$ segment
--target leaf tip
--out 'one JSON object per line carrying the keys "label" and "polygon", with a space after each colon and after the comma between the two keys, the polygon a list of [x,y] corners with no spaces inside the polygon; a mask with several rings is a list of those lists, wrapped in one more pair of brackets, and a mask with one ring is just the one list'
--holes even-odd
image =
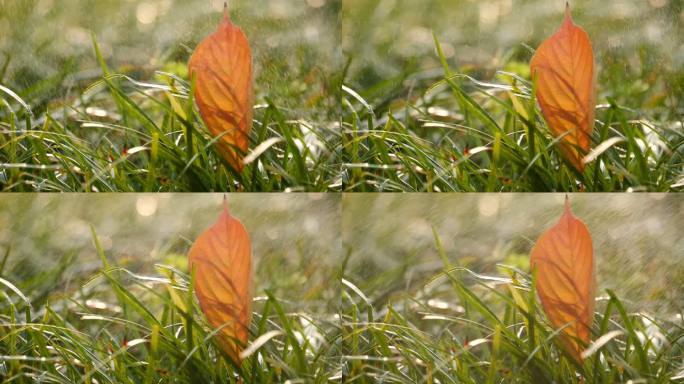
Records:
{"label": "leaf tip", "polygon": [[568,193],[565,195],[564,210],[564,214],[572,216],[572,211]]}
{"label": "leaf tip", "polygon": [[565,23],[569,23],[572,24],[573,22],[572,18],[571,9],[569,2],[570,1],[566,1],[565,12],[565,14],[564,19]]}
{"label": "leaf tip", "polygon": [[228,203],[227,194],[224,194],[223,199],[223,209],[225,213],[229,214],[229,208]]}

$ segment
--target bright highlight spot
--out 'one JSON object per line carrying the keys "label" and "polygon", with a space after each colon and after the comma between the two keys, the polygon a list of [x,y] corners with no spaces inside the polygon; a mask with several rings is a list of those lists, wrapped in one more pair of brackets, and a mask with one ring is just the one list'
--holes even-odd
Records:
{"label": "bright highlight spot", "polygon": [[139,215],[146,217],[152,216],[156,213],[158,205],[157,199],[154,197],[150,197],[144,196],[146,197],[141,197],[137,199],[136,205],[136,209]]}
{"label": "bright highlight spot", "polygon": [[149,2],[144,2],[139,4],[136,11],[136,16],[138,21],[142,24],[149,24],[153,23],[156,19],[158,15],[158,10],[157,6],[153,3]]}
{"label": "bright highlight spot", "polygon": [[479,199],[478,204],[478,208],[480,215],[485,217],[489,217],[493,216],[497,214],[499,209],[499,203],[497,195],[484,195]]}

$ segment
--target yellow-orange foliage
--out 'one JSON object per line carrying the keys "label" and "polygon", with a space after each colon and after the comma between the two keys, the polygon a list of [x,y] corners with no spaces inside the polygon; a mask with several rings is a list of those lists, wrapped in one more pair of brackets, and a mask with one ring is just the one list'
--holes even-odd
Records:
{"label": "yellow-orange foliage", "polygon": [[251,256],[251,245],[249,236],[241,222],[230,215],[226,204],[217,222],[197,238],[189,253],[189,270],[195,272],[195,292],[202,310],[211,326],[216,328],[223,327],[219,335],[221,348],[237,363],[241,362],[239,355],[248,339],[252,300],[251,283],[252,279]]}
{"label": "yellow-orange foliage", "polygon": [[243,158],[249,146],[249,133],[252,125],[253,101],[252,57],[248,40],[242,31],[231,22],[226,5],[224,18],[217,31],[205,39],[198,45],[189,62],[189,73],[196,78],[195,98],[201,115],[209,131],[215,136],[223,135],[217,143],[224,158],[236,171],[241,172],[243,167]]}
{"label": "yellow-orange foliage", "polygon": [[556,33],[540,45],[531,61],[531,77],[537,81],[537,90],[536,95],[544,117],[553,135],[558,136],[566,134],[560,142],[560,149],[565,158],[581,173],[584,169],[583,157],[589,151],[591,144],[590,138],[594,124],[595,98],[594,61],[591,41],[584,30],[573,23],[569,6],[567,4],[564,22]]}
{"label": "yellow-orange foliage", "polygon": [[561,342],[566,351],[578,361],[582,360],[581,355],[584,345],[589,344],[594,313],[594,300],[596,286],[594,273],[592,240],[586,225],[572,214],[568,200],[566,199],[565,209],[558,223],[541,235],[533,248],[531,256],[531,269],[537,273],[536,286],[544,311],[552,325],[557,328],[567,326],[560,335]]}

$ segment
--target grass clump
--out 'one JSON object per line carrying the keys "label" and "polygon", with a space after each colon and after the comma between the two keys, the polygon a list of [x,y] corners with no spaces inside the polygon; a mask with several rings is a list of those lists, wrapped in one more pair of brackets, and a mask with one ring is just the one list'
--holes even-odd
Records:
{"label": "grass clump", "polygon": [[[327,124],[293,118],[290,112],[269,100],[264,104],[256,106],[255,121],[250,137],[252,151],[247,156],[252,159],[242,173],[235,172],[223,159],[215,145],[217,139],[210,135],[194,107],[189,84],[173,73],[157,72],[158,83],[142,83],[122,74],[109,74],[104,65],[105,77],[91,85],[76,100],[38,117],[31,112],[29,105],[8,89],[4,92],[5,107],[0,114],[0,182],[4,191],[84,191],[88,192],[139,191],[164,192],[195,191],[271,191],[294,190],[323,191],[336,188],[338,173],[333,165],[335,156],[331,151],[337,137]],[[7,99],[13,101],[20,109],[13,108]]]}
{"label": "grass clump", "polygon": [[[194,105],[186,64],[197,42],[213,31],[220,20],[222,6],[201,1],[156,5],[140,2],[128,4],[93,4],[84,1],[62,6],[31,1],[0,5],[0,19],[7,21],[7,39],[0,42],[0,189],[11,192],[54,191],[76,192],[293,191],[323,191],[340,190],[339,167],[335,148],[339,146],[337,91],[339,82],[332,68],[335,64],[334,49],[336,3],[317,8],[299,3],[283,10],[261,1],[231,3],[231,11],[249,37],[254,57],[255,97],[254,116],[247,159],[251,159],[242,173],[238,173],[225,163]],[[114,14],[121,16],[105,26],[96,23],[91,15]],[[319,39],[314,43],[293,20],[304,20]],[[144,11],[157,12],[153,23],[141,23],[139,17]],[[54,35],[54,24],[64,24],[68,33]],[[24,33],[28,26],[36,32],[28,36]]]}
{"label": "grass clump", "polygon": [[681,2],[653,3],[637,2],[621,5],[597,2],[569,2],[575,22],[588,32],[594,50],[597,110],[591,144],[594,149],[586,170],[581,174],[569,167],[558,151],[559,138],[552,137],[536,104],[529,64],[536,48],[560,28],[566,2],[551,3],[539,0],[456,2],[446,0],[394,1],[392,7],[374,0],[350,0],[343,3],[342,48],[347,61],[344,73],[342,174],[346,191],[533,191],[681,191],[684,187],[682,112],[684,107],[684,74],[681,59]]}
{"label": "grass clump", "polygon": [[[464,72],[452,72],[435,36],[435,44],[443,69],[442,76],[421,94],[411,95],[405,100],[393,100],[392,92],[375,107],[358,92],[348,86],[344,86],[344,132],[343,177],[347,191],[514,191],[680,191],[683,187],[684,136],[679,128],[681,123],[649,120],[640,113],[609,98],[608,103],[597,106],[597,119],[592,139],[593,151],[584,159],[589,162],[583,174],[577,171],[563,159],[558,148],[560,139],[551,135],[535,102],[533,85],[526,79],[510,71],[497,71],[493,80],[482,81]],[[430,78],[438,77],[433,72],[419,75]]]}
{"label": "grass clump", "polygon": [[343,370],[348,382],[368,383],[375,382],[408,383],[420,382],[467,383],[530,382],[581,383],[636,382],[670,383],[683,380],[684,326],[681,313],[674,316],[653,316],[646,313],[631,313],[611,290],[607,290],[598,297],[591,344],[585,351],[586,360],[579,364],[564,353],[555,341],[559,333],[548,325],[535,294],[534,280],[526,273],[513,267],[498,264],[499,275],[483,275],[469,269],[452,265],[436,239],[437,247],[442,259],[442,272],[429,278],[419,289],[405,291],[404,281],[396,281],[397,270],[387,271],[374,279],[360,280],[349,270],[343,280],[342,324],[344,345]]}
{"label": "grass clump", "polygon": [[194,297],[191,280],[184,272],[171,265],[154,264],[155,274],[144,274],[110,263],[95,236],[95,244],[105,266],[89,275],[85,266],[74,279],[64,279],[63,272],[73,261],[66,257],[60,264],[60,269],[21,280],[21,290],[11,276],[15,273],[3,273],[0,282],[3,299],[0,305],[0,376],[6,383],[91,383],[158,383],[162,382],[193,383],[283,382],[288,380],[307,382],[327,382],[328,378],[338,375],[339,361],[336,337],[338,325],[314,295],[307,298],[307,303],[282,298],[285,292],[267,289],[254,299],[253,317],[250,329],[250,343],[245,350],[246,355],[241,366],[235,365],[216,343],[216,331],[208,326]]}

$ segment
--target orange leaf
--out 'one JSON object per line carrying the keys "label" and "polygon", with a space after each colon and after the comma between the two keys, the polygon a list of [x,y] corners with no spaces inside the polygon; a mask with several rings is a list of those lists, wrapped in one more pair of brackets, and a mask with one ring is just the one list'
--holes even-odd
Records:
{"label": "orange leaf", "polygon": [[251,317],[251,303],[252,299],[251,286],[251,245],[248,234],[240,221],[231,216],[224,202],[224,210],[215,224],[198,237],[189,252],[189,270],[195,272],[195,292],[202,310],[211,326],[215,328],[223,327],[219,335],[220,344],[223,349],[236,363],[240,362],[239,354],[247,342]]}
{"label": "orange leaf", "polygon": [[541,235],[532,250],[531,259],[531,268],[537,272],[536,288],[544,310],[551,324],[557,329],[566,326],[560,336],[561,343],[570,355],[579,361],[583,345],[589,343],[594,311],[594,298],[596,285],[594,273],[592,240],[589,231],[583,222],[574,217],[570,209],[569,202],[566,197],[565,209],[558,223]]}
{"label": "orange leaf", "polygon": [[560,149],[565,158],[581,173],[584,169],[583,156],[589,151],[591,143],[590,138],[593,129],[595,104],[594,65],[593,52],[591,42],[587,34],[582,28],[575,25],[572,20],[569,5],[566,5],[565,19],[559,30],[555,34],[540,45],[531,61],[531,77],[537,81],[537,90],[536,95],[545,119],[553,135],[558,136],[566,134],[560,142]]}
{"label": "orange leaf", "polygon": [[253,92],[252,73],[252,58],[248,40],[242,31],[231,22],[226,5],[224,19],[216,32],[205,39],[198,45],[189,62],[190,77],[195,76],[196,82],[195,98],[201,115],[211,134],[215,136],[222,135],[218,145],[224,158],[236,171],[241,172],[243,167],[242,159],[248,148],[252,117]]}

